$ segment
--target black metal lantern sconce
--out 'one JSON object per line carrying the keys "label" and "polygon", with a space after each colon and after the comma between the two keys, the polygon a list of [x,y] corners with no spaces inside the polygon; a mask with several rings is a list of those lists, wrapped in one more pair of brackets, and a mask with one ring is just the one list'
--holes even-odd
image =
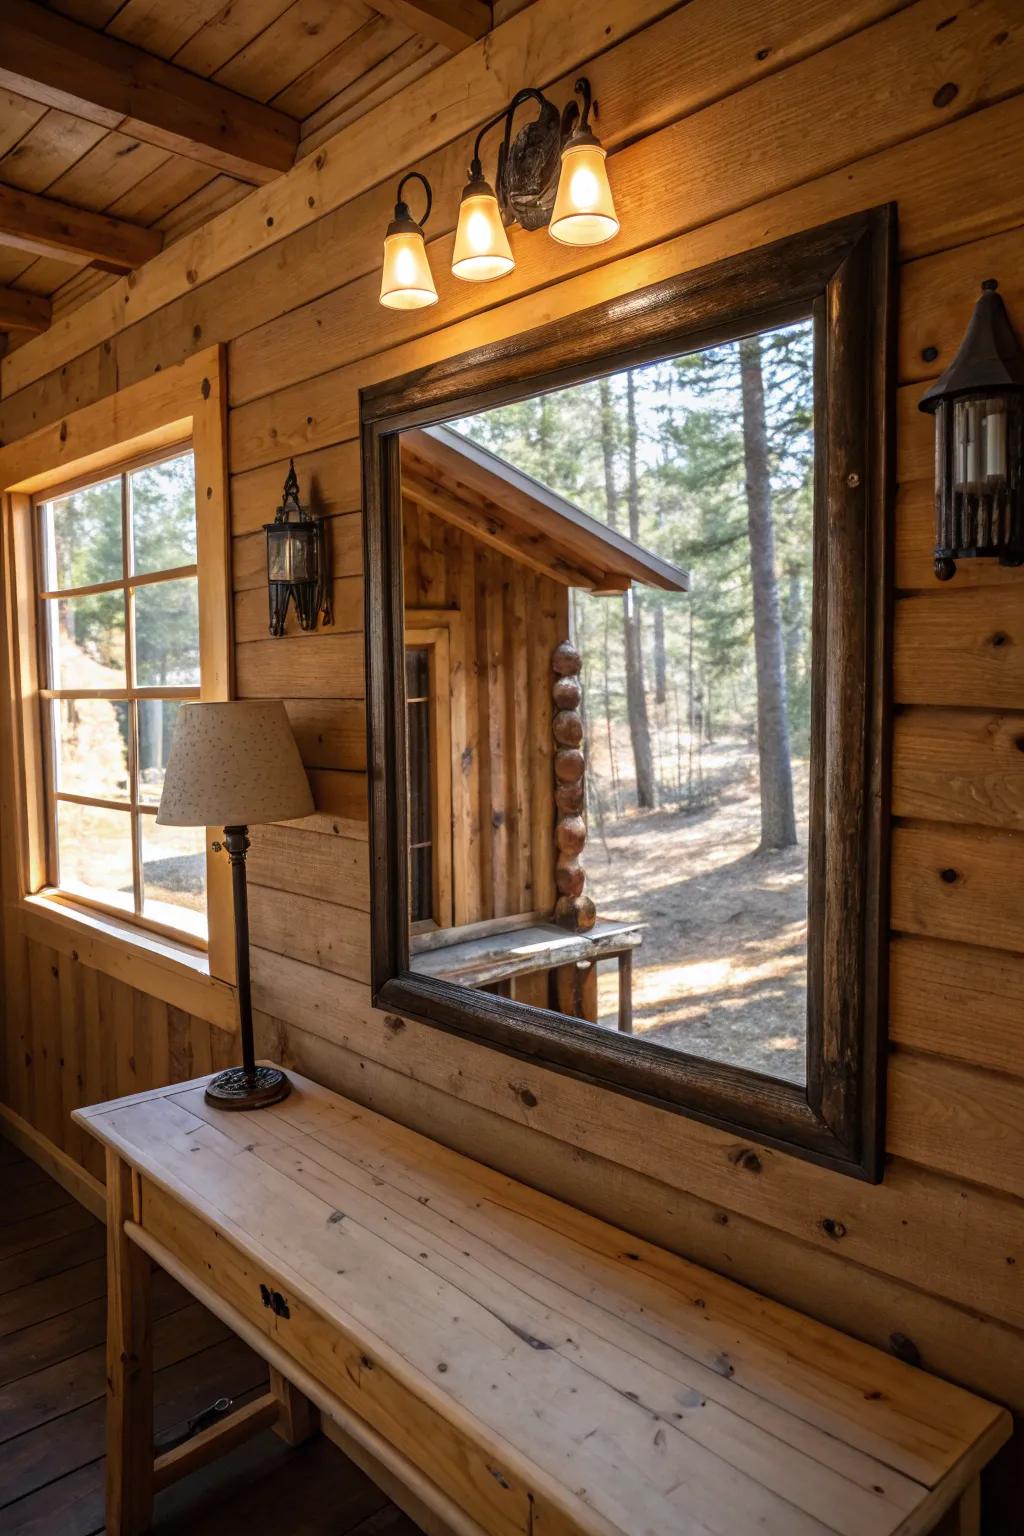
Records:
{"label": "black metal lantern sconce", "polygon": [[277,638],[284,633],[289,606],[293,601],[301,630],[314,630],[321,615],[325,624],[332,622],[329,584],[327,578],[327,559],[323,523],[300,501],[297,474],[292,460],[284,485],[282,500],[273,522],[263,525],[266,536],[270,634]]}
{"label": "black metal lantern sconce", "polygon": [[920,401],[919,409],[935,416],[936,468],[936,542],[933,567],[938,580],[946,581],[954,577],[957,559],[990,558],[1012,567],[1024,563],[1024,353],[1015,335],[994,278],[984,282],[964,339],[951,365]]}
{"label": "black metal lantern sconce", "polygon": [[[504,226],[517,221],[524,230],[548,229],[553,239],[570,246],[591,246],[611,239],[620,229],[605,165],[606,153],[590,126],[592,99],[589,81],[583,76],[574,83],[575,96],[561,113],[540,89],[528,87],[518,91],[506,108],[485,123],[477,134],[466,186],[462,194],[452,259],[452,275],[466,281],[488,281],[510,274],[516,265]],[[394,218],[386,234],[380,301],[386,308],[411,309],[434,303],[437,299],[421,231],[431,206],[431,188],[422,173],[412,172],[400,182]],[[485,177],[480,153],[485,135],[502,123],[504,128],[493,186]],[[412,220],[401,193],[412,175],[425,185],[427,213],[419,224]],[[529,102],[537,103],[539,112],[512,137],[514,119],[521,106]]]}

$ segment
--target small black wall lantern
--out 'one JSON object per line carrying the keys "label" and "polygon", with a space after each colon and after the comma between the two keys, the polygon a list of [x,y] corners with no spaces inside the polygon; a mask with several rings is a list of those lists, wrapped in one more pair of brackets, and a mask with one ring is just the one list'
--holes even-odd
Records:
{"label": "small black wall lantern", "polygon": [[1024,564],[1024,353],[1015,335],[994,278],[985,281],[964,339],[951,365],[920,401],[919,409],[936,417],[936,541],[933,570],[940,581],[952,579],[958,558],[993,558],[1005,565]]}
{"label": "small black wall lantern", "polygon": [[[302,631],[314,630],[321,614],[326,625],[332,622],[325,541],[322,522],[300,501],[297,477],[293,460],[285,481],[282,498],[273,522],[265,525],[269,600],[269,628],[272,636],[279,638],[284,632],[289,605],[293,600]],[[297,521],[292,521],[291,512],[297,513]]]}

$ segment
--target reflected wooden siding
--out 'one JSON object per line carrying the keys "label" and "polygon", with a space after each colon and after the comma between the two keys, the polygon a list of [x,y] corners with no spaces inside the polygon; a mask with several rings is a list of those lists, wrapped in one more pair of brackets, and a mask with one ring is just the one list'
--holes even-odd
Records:
{"label": "reflected wooden siding", "polygon": [[449,610],[460,615],[460,656],[451,656],[452,690],[462,706],[465,722],[464,738],[453,745],[468,815],[454,830],[457,924],[551,909],[554,903],[555,849],[551,722],[551,654],[568,633],[568,588],[538,574],[404,498],[403,517],[406,610],[411,623],[417,610]]}

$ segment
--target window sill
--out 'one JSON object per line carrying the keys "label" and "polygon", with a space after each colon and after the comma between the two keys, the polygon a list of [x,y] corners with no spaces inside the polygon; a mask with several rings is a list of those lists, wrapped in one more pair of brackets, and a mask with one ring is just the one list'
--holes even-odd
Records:
{"label": "window sill", "polygon": [[19,929],[26,939],[41,943],[145,993],[232,1033],[237,1028],[237,1011],[234,988],[210,973],[208,952],[138,928],[115,917],[53,899],[42,893],[23,897],[16,907]]}

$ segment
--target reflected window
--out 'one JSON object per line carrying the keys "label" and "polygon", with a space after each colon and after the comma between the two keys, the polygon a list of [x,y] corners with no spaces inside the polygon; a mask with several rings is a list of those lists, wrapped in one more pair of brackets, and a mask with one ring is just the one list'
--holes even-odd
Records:
{"label": "reflected window", "polygon": [[199,698],[200,680],[195,478],[192,452],[178,452],[128,467],[120,474],[41,497],[36,502],[43,718],[47,788],[49,882],[59,893],[194,942],[207,935],[205,838],[202,828],[157,828],[155,820],[177,712],[183,700]]}
{"label": "reflected window", "polygon": [[406,647],[406,680],[410,879],[410,920],[414,925],[435,920],[432,869],[435,813],[431,753],[430,651],[426,646]]}

